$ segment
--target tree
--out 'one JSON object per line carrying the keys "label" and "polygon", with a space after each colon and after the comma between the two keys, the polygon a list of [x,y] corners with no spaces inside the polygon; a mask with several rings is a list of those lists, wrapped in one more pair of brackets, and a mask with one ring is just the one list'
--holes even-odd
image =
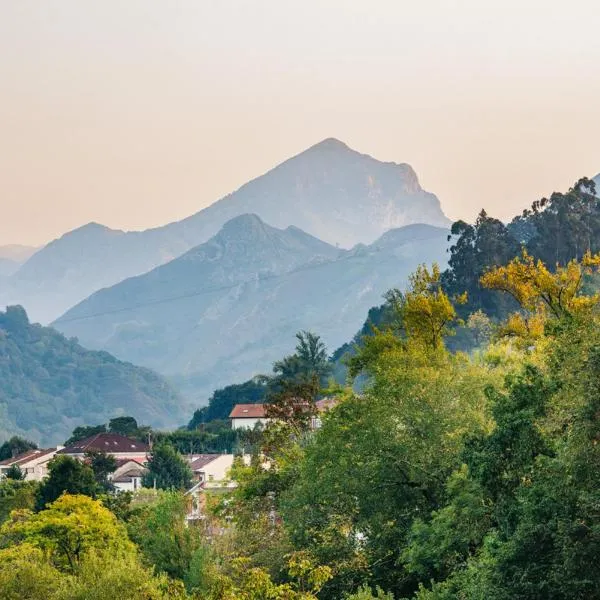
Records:
{"label": "tree", "polygon": [[585,278],[600,269],[600,255],[593,255],[586,253],[580,261],[573,259],[564,266],[557,265],[553,274],[540,259],[536,261],[525,249],[521,256],[513,259],[507,265],[492,268],[481,277],[481,282],[484,287],[505,292],[514,298],[521,308],[531,313],[540,312],[546,313],[557,319],[573,316],[575,312],[585,311],[595,306],[600,299],[600,295],[584,296],[580,294]]}
{"label": "tree", "polygon": [[5,538],[19,544],[29,544],[40,549],[48,555],[59,570],[71,573],[75,572],[82,559],[91,552],[100,552],[110,554],[116,557],[134,553],[135,548],[128,538],[124,527],[119,523],[114,515],[99,502],[86,496],[65,494],[38,513],[17,513],[12,520],[5,523],[0,531]]}
{"label": "tree", "polygon": [[113,487],[109,480],[108,476],[116,470],[117,466],[117,462],[114,457],[103,452],[92,451],[85,454],[86,460],[94,474],[95,480],[99,488],[105,491],[109,491],[113,489]]}
{"label": "tree", "polygon": [[[449,250],[450,256],[447,269],[441,277],[442,286],[450,297],[466,293],[469,300],[468,308],[471,312],[480,309],[492,318],[503,318],[514,308],[514,304],[509,298],[504,298],[499,294],[481,287],[479,279],[490,266],[505,264],[519,253],[521,245],[506,226],[500,220],[490,217],[483,209],[473,225],[459,220],[452,225],[450,239],[454,241]],[[461,313],[462,317],[466,318],[466,313]]]}
{"label": "tree", "polygon": [[152,451],[151,457],[147,465],[148,470],[143,479],[143,485],[146,487],[155,487],[159,489],[170,490],[185,490],[191,488],[192,477],[192,473],[188,464],[174,448],[169,444],[166,443],[156,444]]}
{"label": "tree", "polygon": [[290,379],[282,378],[271,384],[266,400],[266,413],[268,417],[287,424],[297,433],[308,430],[312,417],[317,413],[316,401],[320,388],[318,377],[315,373],[312,378]]}
{"label": "tree", "polygon": [[230,413],[235,404],[244,403],[263,403],[266,391],[266,385],[262,378],[256,377],[243,383],[230,385],[215,391],[209,399],[208,405],[195,411],[193,416],[187,427],[190,430],[198,429],[201,425],[215,420],[228,419]]}
{"label": "tree", "polygon": [[0,597],[4,600],[48,600],[56,598],[55,594],[64,588],[65,579],[64,575],[48,562],[41,549],[30,544],[22,543],[21,544],[0,549]]}
{"label": "tree", "polygon": [[191,571],[194,565],[196,556],[204,550],[205,531],[200,527],[188,527],[186,520],[188,499],[181,492],[167,491],[160,491],[155,500],[146,504],[132,516],[127,525],[130,538],[137,544],[148,563],[154,566],[158,572],[164,572],[170,577],[186,581],[192,575]]}
{"label": "tree", "polygon": [[57,499],[63,494],[82,494],[94,498],[99,490],[93,470],[90,466],[66,455],[60,455],[51,460],[48,466],[49,475],[39,487],[36,504],[39,511]]}
{"label": "tree", "polygon": [[311,332],[305,331],[301,331],[296,334],[298,342],[295,349],[295,353],[275,362],[273,367],[274,379],[279,380],[291,381],[296,380],[311,380],[316,378],[320,384],[324,384],[331,370],[331,366],[328,361],[327,350],[319,336]]}
{"label": "tree", "polygon": [[102,425],[90,426],[79,426],[74,429],[70,437],[65,441],[65,445],[69,446],[76,442],[101,433],[107,432],[106,425]]}
{"label": "tree", "polygon": [[[424,265],[420,265],[414,274],[410,275],[408,291],[403,295],[397,295],[398,309],[402,319],[407,336],[411,339],[425,344],[433,348],[439,348],[443,343],[443,337],[452,334],[451,324],[458,318],[455,309],[450,299],[441,287],[441,272],[438,265],[433,264],[431,271]],[[458,304],[467,302],[464,294],[457,297]]]}
{"label": "tree", "polygon": [[38,483],[33,481],[21,481],[10,479],[5,479],[0,482],[0,525],[7,519],[13,510],[33,510],[35,506]]}
{"label": "tree", "polygon": [[120,417],[116,417],[110,420],[108,428],[109,432],[118,434],[129,437],[132,437],[136,435],[138,431],[138,424],[135,418],[128,416],[122,416]]}
{"label": "tree", "polygon": [[38,446],[35,443],[18,436],[13,436],[0,446],[0,461],[12,458],[31,449],[37,449]]}
{"label": "tree", "polygon": [[15,464],[10,467],[5,473],[5,477],[9,479],[20,481],[25,479],[25,473],[21,470],[19,466]]}

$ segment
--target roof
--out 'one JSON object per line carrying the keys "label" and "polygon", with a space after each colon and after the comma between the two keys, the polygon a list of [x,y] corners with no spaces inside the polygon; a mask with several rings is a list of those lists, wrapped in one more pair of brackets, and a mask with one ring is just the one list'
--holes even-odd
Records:
{"label": "roof", "polygon": [[146,453],[150,451],[149,446],[142,442],[128,438],[119,434],[109,433],[100,433],[76,442],[59,451],[58,454],[80,454],[92,451],[110,453]]}
{"label": "roof", "polygon": [[266,418],[266,404],[236,404],[232,410],[228,418]]}
{"label": "roof", "polygon": [[143,466],[143,464],[138,460],[132,457],[133,458],[121,458],[115,459],[116,465],[116,469],[118,469],[129,463],[135,463],[135,465],[138,465]]}
{"label": "roof", "polygon": [[201,454],[197,455],[192,455],[190,462],[190,466],[194,472],[204,467],[215,460],[219,458],[223,454]]}
{"label": "roof", "polygon": [[44,456],[56,452],[56,448],[50,448],[48,449],[34,449],[28,450],[14,457],[10,458],[0,461],[0,466],[9,466],[16,465],[18,466],[26,463],[30,461]]}

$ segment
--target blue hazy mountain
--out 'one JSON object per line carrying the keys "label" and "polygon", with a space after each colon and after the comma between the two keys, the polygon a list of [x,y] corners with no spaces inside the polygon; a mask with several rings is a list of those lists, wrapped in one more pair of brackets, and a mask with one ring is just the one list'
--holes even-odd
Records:
{"label": "blue hazy mountain", "polygon": [[243,215],[228,222],[217,235],[178,258],[145,274],[97,292],[57,320],[53,326],[70,336],[77,336],[85,346],[108,351],[123,359],[152,368],[177,380],[187,395],[200,400],[218,386],[244,380],[258,372],[269,370],[271,363],[292,349],[296,330],[310,329],[321,334],[330,348],[334,349],[350,338],[361,325],[369,308],[381,302],[382,294],[391,287],[403,285],[419,263],[446,262],[447,229],[419,223],[388,231],[370,245],[359,244],[350,250],[340,250],[294,227],[279,229],[266,225],[257,215]]}
{"label": "blue hazy mountain", "polygon": [[414,171],[409,165],[383,162],[353,150],[338,140],[327,139],[283,163],[190,217],[164,226],[139,232],[126,232],[91,223],[67,233],[38,251],[7,281],[0,285],[0,304],[23,304],[31,318],[47,323],[95,291],[136,275],[144,273],[181,255],[215,235],[227,221],[242,214],[253,213],[271,225],[281,228],[293,225],[331,244],[349,248],[358,243],[371,243],[387,230],[416,222],[445,227],[450,225],[436,196],[423,190]]}

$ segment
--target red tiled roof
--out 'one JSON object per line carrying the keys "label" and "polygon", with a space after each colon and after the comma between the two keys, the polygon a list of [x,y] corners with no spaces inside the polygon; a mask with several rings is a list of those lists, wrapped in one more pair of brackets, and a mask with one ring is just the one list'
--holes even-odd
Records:
{"label": "red tiled roof", "polygon": [[197,471],[215,460],[221,456],[221,454],[201,454],[196,456],[191,460],[190,465],[193,471]]}
{"label": "red tiled roof", "polygon": [[76,442],[75,443],[61,450],[56,454],[80,454],[92,451],[110,453],[130,453],[137,454],[149,452],[149,448],[145,443],[125,437],[119,434],[107,433],[100,433]]}
{"label": "red tiled roof", "polygon": [[20,465],[28,462],[33,459],[38,458],[56,451],[56,448],[51,448],[47,449],[35,449],[29,450],[18,455],[17,456],[0,461],[0,466],[5,466]]}
{"label": "red tiled roof", "polygon": [[232,410],[228,418],[266,418],[266,404],[236,404]]}

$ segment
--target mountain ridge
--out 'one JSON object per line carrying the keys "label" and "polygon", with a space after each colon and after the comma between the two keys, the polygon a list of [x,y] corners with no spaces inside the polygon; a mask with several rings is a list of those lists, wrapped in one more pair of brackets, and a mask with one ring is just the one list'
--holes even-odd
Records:
{"label": "mountain ridge", "polygon": [[[332,349],[349,339],[361,325],[366,311],[391,287],[401,287],[419,263],[436,261],[445,264],[448,229],[431,226],[409,226],[409,231],[385,235],[370,245],[359,244],[350,250],[340,250],[292,227],[283,230],[263,225],[281,243],[274,246],[260,235],[258,247],[241,246],[229,249],[232,255],[220,250],[228,238],[220,232],[207,242],[165,265],[96,293],[64,314],[53,325],[67,335],[77,336],[86,346],[107,350],[119,357],[154,369],[178,381],[189,397],[197,398],[224,384],[244,380],[260,371],[268,371],[272,361],[290,351],[296,331],[310,328],[321,334]],[[298,235],[307,249],[302,257],[294,249],[292,262],[285,251]],[[242,221],[255,223],[256,216],[247,216]],[[241,270],[231,263],[242,260]]]}
{"label": "mountain ridge", "polygon": [[334,138],[327,138],[283,162],[187,218],[143,231],[123,231],[92,222],[65,234],[39,251],[13,274],[0,291],[0,304],[24,304],[35,321],[50,322],[97,290],[107,287],[168,262],[215,235],[227,221],[240,214],[254,213],[270,225],[281,228],[292,225],[326,242],[348,248],[359,242],[370,243],[386,230],[414,222],[424,222],[445,227],[451,223],[443,213],[437,197],[421,188],[414,170],[408,164],[384,162],[356,151]]}

